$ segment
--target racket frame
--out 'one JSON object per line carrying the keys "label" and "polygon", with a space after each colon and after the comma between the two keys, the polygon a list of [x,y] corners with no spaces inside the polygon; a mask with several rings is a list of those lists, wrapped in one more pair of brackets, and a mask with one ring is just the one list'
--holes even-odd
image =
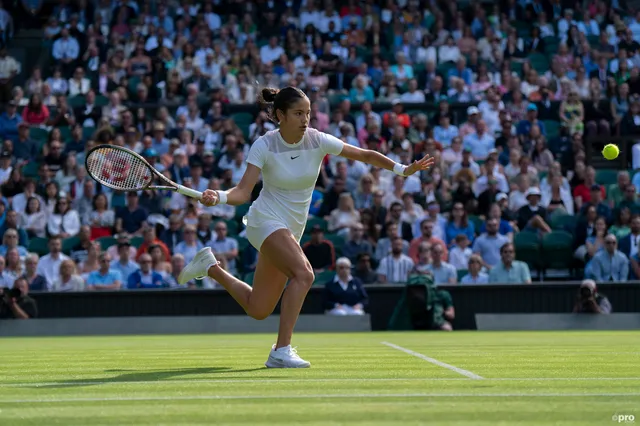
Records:
{"label": "racket frame", "polygon": [[[91,149],[87,154],[85,158],[85,168],[88,174],[92,179],[109,188],[117,191],[130,192],[135,192],[147,190],[170,190],[198,200],[202,199],[202,192],[192,189],[176,183],[162,174],[156,169],[145,159],[139,154],[125,147],[109,144],[101,144]],[[123,151],[134,157],[143,163],[151,172],[156,178],[166,184],[166,186],[158,185],[152,185],[155,179],[150,179],[148,184],[144,187],[139,189],[123,189],[102,181],[91,173],[88,165],[88,161],[93,151],[105,148],[108,148]]]}

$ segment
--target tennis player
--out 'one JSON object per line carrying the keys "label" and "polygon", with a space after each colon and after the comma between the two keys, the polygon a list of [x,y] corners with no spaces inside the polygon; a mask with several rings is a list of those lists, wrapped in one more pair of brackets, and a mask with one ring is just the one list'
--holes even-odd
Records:
{"label": "tennis player", "polygon": [[248,241],[260,252],[252,287],[236,278],[221,268],[209,247],[202,249],[179,275],[180,284],[207,276],[221,284],[252,318],[262,320],[269,316],[282,295],[281,311],[278,337],[265,364],[269,368],[299,368],[310,367],[310,363],[302,359],[291,345],[292,333],[306,296],[314,281],[314,272],[299,243],[305,229],[313,191],[325,156],[330,153],[392,171],[401,176],[408,176],[432,166],[435,160],[428,156],[407,166],[399,164],[378,152],[354,147],[333,136],[308,127],[310,118],[310,101],[301,89],[289,87],[280,90],[269,88],[262,89],[258,101],[270,107],[271,119],[279,124],[279,129],[269,131],[254,142],[249,152],[245,174],[237,186],[227,191],[205,190],[200,203],[209,206],[220,204],[241,205],[250,201],[251,194],[262,173],[263,187],[258,198],[252,204],[246,216],[246,233]]}

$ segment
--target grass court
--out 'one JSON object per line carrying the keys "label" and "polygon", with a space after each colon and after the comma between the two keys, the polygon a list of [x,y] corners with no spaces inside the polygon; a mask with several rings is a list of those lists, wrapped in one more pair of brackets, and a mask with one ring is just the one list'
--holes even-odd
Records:
{"label": "grass court", "polygon": [[412,333],[300,334],[293,336],[301,356],[313,363],[310,369],[276,370],[263,367],[274,335],[214,335],[46,338],[6,338],[0,340],[0,425],[12,426],[33,425],[119,425],[347,425],[617,425],[612,416],[632,416],[640,425],[640,332],[480,332]]}

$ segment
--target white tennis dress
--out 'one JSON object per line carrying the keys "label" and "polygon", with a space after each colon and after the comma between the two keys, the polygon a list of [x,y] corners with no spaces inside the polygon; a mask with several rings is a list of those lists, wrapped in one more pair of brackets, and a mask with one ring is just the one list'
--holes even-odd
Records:
{"label": "white tennis dress", "polygon": [[344,144],[340,139],[309,127],[300,141],[295,144],[289,144],[284,141],[278,130],[269,131],[255,141],[250,150],[247,161],[262,170],[263,187],[258,198],[251,206],[245,218],[247,240],[259,251],[266,238],[278,229],[289,229],[299,243],[304,232],[313,192],[324,158],[327,154],[338,155],[342,152]]}

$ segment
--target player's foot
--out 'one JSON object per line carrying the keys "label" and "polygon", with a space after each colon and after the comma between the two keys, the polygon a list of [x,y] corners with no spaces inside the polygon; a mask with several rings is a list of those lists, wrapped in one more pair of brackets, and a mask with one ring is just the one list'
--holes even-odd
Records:
{"label": "player's foot", "polygon": [[297,353],[296,349],[291,347],[290,345],[280,348],[276,350],[274,344],[273,346],[268,359],[264,365],[268,368],[306,368],[310,367],[310,362],[303,360]]}
{"label": "player's foot", "polygon": [[181,272],[178,278],[178,284],[183,285],[194,279],[202,279],[208,275],[208,271],[210,267],[216,265],[218,262],[212,252],[210,247],[205,247],[199,251],[193,259]]}

